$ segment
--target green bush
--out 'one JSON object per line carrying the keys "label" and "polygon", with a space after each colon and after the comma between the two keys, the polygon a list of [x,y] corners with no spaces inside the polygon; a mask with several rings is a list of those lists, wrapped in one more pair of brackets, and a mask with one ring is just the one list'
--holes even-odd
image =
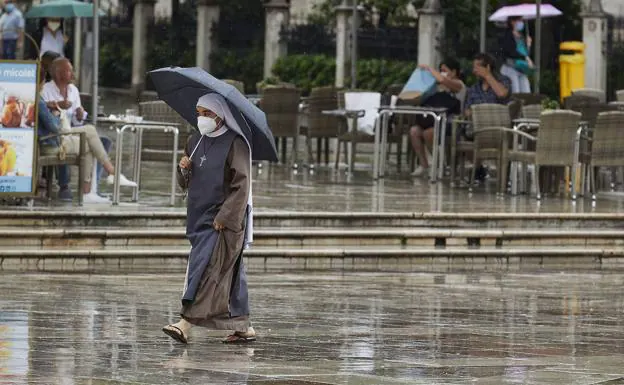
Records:
{"label": "green bush", "polygon": [[[559,81],[559,75],[558,71],[542,70],[540,78],[540,94],[546,95],[548,97],[553,100],[558,100],[560,92]],[[530,80],[533,85],[533,79],[531,76]]]}
{"label": "green bush", "polygon": [[102,86],[109,87],[126,87],[131,84],[132,68],[132,28],[119,28],[117,29],[108,29],[103,31],[102,36],[100,50],[99,81]]}
{"label": "green bush", "polygon": [[264,69],[264,52],[256,48],[251,50],[243,50],[237,51],[221,49],[216,52],[212,55],[211,62],[211,72],[213,76],[222,79],[232,79],[244,82],[246,93],[256,93],[256,84],[262,80]]}
{"label": "green bush", "polygon": [[[294,84],[308,94],[312,88],[334,85],[336,65],[334,57],[322,55],[291,55],[279,59],[273,69],[274,74],[282,81]],[[383,91],[392,84],[402,84],[406,82],[415,68],[415,64],[411,62],[392,61],[381,59],[358,60],[357,67],[357,88],[378,91]],[[344,83],[351,84],[348,74]]]}
{"label": "green bush", "polygon": [[608,60],[608,94],[611,99],[615,98],[615,94],[617,90],[624,89],[624,42],[618,42],[613,45]]}

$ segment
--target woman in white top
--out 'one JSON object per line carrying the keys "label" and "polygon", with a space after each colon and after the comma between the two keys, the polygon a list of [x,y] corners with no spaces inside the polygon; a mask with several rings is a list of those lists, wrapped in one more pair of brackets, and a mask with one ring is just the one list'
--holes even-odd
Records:
{"label": "woman in white top", "polygon": [[[453,59],[446,59],[440,66],[440,70],[438,71],[425,65],[419,67],[431,72],[438,84],[437,92],[425,100],[421,105],[432,107],[442,107],[447,109],[447,115],[459,115],[463,110],[463,106],[466,94],[466,87],[461,78],[461,70],[459,62]],[[427,150],[424,144],[431,148],[433,141],[433,133],[434,119],[430,117],[417,116],[416,121],[416,125],[410,129],[410,136],[413,149],[419,160],[419,165],[413,173],[412,176],[420,176],[426,174],[429,166],[427,156]],[[450,122],[446,128],[446,136],[451,135]],[[449,117],[448,122],[452,121]]]}
{"label": "woman in white top", "polygon": [[42,34],[40,46],[40,55],[48,51],[56,53],[64,57],[64,51],[67,38],[64,33],[63,22],[61,18],[49,18],[45,19],[42,19],[40,26],[41,31]]}

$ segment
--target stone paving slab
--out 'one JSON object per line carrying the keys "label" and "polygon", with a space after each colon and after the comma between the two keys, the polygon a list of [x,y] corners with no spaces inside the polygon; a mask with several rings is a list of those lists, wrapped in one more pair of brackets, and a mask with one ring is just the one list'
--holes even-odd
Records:
{"label": "stone paving slab", "polygon": [[178,345],[161,333],[160,327],[176,318],[183,275],[0,275],[0,383],[33,384],[127,385],[132,384],[224,384],[303,385],[468,384],[502,385],[621,384],[624,377],[624,328],[622,324],[624,273],[590,272],[566,273],[545,273],[537,270],[525,273],[492,272],[432,274],[391,273],[249,274],[254,322],[260,337],[257,343],[245,346],[223,346],[219,340],[224,334],[195,328],[189,346]]}

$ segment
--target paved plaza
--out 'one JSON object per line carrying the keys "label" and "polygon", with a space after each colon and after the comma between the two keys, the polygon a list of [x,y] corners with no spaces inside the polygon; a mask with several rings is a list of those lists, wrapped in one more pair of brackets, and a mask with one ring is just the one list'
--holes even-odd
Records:
{"label": "paved plaza", "polygon": [[468,274],[338,274],[334,273],[290,275],[251,274],[250,279],[254,321],[260,337],[254,345],[228,346],[219,343],[224,334],[194,329],[188,346],[180,346],[162,334],[159,327],[176,319],[183,275],[90,276],[76,275],[3,275],[0,279],[0,384],[69,384],[84,385],[161,384],[267,384],[296,385],[344,384],[365,385],[400,384],[624,384],[624,329],[622,324],[624,275],[604,273],[532,273],[504,274],[483,272]]}

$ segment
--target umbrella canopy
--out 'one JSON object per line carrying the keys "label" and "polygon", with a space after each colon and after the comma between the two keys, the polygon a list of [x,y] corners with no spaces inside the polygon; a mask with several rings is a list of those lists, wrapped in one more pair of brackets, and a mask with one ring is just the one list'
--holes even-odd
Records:
{"label": "umbrella canopy", "polygon": [[[489,17],[489,21],[494,22],[506,22],[509,17],[518,16],[528,20],[537,19],[537,10],[538,8],[536,4],[521,4],[519,5],[502,7]],[[550,4],[541,4],[540,9],[540,17],[545,18],[554,17],[562,15],[562,12]]]}
{"label": "umbrella canopy", "polygon": [[[24,16],[27,18],[73,18],[75,17],[90,18],[94,17],[94,8],[93,4],[75,0],[52,0],[33,6]],[[103,14],[100,10],[100,15],[104,15]]]}
{"label": "umbrella canopy", "polygon": [[197,128],[197,116],[196,105],[199,98],[208,93],[216,93],[224,97],[242,132],[237,132],[246,138],[251,147],[253,160],[278,161],[274,138],[267,122],[266,115],[234,87],[212,76],[202,69],[197,67],[191,68],[169,67],[148,72],[160,99],[164,101],[193,126]]}

